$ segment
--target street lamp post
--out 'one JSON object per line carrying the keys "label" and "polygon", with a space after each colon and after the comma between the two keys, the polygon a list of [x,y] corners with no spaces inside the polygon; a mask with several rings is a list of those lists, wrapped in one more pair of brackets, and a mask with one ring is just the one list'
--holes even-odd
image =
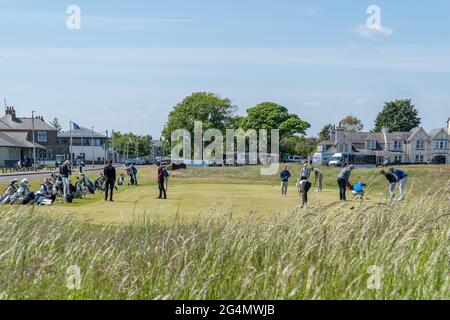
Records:
{"label": "street lamp post", "polygon": [[35,128],[34,117],[34,113],[37,111],[32,111],[32,134],[33,152],[33,170],[36,171],[36,154],[35,137]]}

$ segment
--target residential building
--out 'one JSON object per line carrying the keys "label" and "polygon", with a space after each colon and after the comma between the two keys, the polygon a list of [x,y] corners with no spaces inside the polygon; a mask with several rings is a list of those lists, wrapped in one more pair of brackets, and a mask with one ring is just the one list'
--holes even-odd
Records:
{"label": "residential building", "polygon": [[3,149],[2,153],[4,158],[0,160],[0,165],[7,166],[13,161],[19,161],[31,167],[33,155],[32,153],[33,145],[33,126],[36,150],[36,157],[37,163],[44,163],[55,160],[57,145],[57,130],[45,122],[43,116],[29,117],[17,117],[14,107],[10,106],[5,106],[5,116],[0,118],[0,132],[2,135],[0,139],[3,148],[9,148],[8,150]]}
{"label": "residential building", "polygon": [[102,164],[107,160],[111,160],[115,161],[115,152],[110,146],[109,139],[106,135],[96,132],[91,129],[75,125],[75,127],[71,130],[62,132],[58,134],[58,142],[59,148],[58,159],[70,159],[72,163],[76,163],[82,161],[86,164],[89,164],[93,162],[97,164]]}
{"label": "residential building", "polygon": [[328,152],[349,154],[352,158],[352,162],[366,164],[380,164],[387,160],[392,163],[421,163],[450,164],[450,119],[449,117],[446,127],[432,130],[427,133],[422,127],[416,128],[408,132],[390,132],[386,127],[381,133],[367,132],[345,133],[343,126],[333,127],[330,133],[330,139],[319,143],[318,152],[323,153]]}

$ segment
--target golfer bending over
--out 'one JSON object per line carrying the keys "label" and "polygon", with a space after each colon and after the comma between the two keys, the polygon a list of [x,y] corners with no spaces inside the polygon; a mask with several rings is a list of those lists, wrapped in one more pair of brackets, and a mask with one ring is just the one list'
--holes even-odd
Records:
{"label": "golfer bending over", "polygon": [[286,164],[284,167],[284,170],[280,172],[281,188],[282,196],[287,196],[288,187],[289,179],[291,176],[290,172],[288,171],[288,167]]}
{"label": "golfer bending over", "polygon": [[340,202],[341,201],[346,201],[346,193],[347,185],[349,184],[350,176],[354,168],[353,164],[349,166],[344,168],[340,173],[337,178],[337,182],[339,189]]}
{"label": "golfer bending over", "polygon": [[398,179],[396,175],[393,172],[389,171],[381,170],[380,173],[381,174],[385,176],[385,177],[388,181],[390,185],[389,186],[389,192],[391,197],[391,201],[393,201],[395,197],[395,188],[398,181]]}
{"label": "golfer bending over", "polygon": [[398,201],[400,201],[404,200],[404,194],[406,187],[406,186],[408,179],[408,175],[403,171],[399,169],[390,168],[392,169],[388,170],[393,173],[397,178],[399,187],[400,196],[398,199]]}
{"label": "golfer bending over", "polygon": [[322,192],[323,179],[323,175],[321,171],[314,167],[315,179],[317,186],[316,192]]}
{"label": "golfer bending over", "polygon": [[312,183],[306,179],[298,179],[296,186],[297,186],[298,191],[302,198],[302,204],[301,208],[307,208],[308,202],[308,192],[310,189],[312,185]]}

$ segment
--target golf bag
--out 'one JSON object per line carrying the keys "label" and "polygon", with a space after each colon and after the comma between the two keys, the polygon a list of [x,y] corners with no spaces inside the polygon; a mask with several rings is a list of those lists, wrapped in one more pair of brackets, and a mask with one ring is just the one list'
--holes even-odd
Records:
{"label": "golf bag", "polygon": [[4,193],[0,197],[0,203],[3,204],[8,204],[10,201],[11,196],[16,192],[18,188],[16,184],[19,181],[15,180],[11,180],[10,183],[10,184]]}
{"label": "golf bag", "polygon": [[23,200],[27,197],[29,193],[32,193],[28,185],[28,181],[22,181],[19,187],[16,192],[12,195],[9,201],[10,204],[21,204]]}

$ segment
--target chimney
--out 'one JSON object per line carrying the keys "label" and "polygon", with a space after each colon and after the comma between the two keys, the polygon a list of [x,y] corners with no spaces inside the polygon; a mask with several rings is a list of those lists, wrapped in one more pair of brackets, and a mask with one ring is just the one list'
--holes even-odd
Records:
{"label": "chimney", "polygon": [[13,118],[11,119],[16,119],[16,114],[15,110],[13,106],[6,106],[5,111],[5,115],[9,115]]}
{"label": "chimney", "polygon": [[331,141],[335,141],[335,137],[336,127],[334,124],[330,129],[329,138]]}
{"label": "chimney", "polygon": [[450,134],[450,116],[447,121],[447,132],[449,136]]}
{"label": "chimney", "polygon": [[335,143],[336,143],[344,136],[345,132],[345,128],[341,126],[341,123],[339,123],[339,128],[338,126],[335,130]]}
{"label": "chimney", "polygon": [[386,150],[390,149],[389,148],[387,135],[389,132],[389,128],[385,127],[383,127],[381,131],[383,135],[384,139],[385,145]]}

